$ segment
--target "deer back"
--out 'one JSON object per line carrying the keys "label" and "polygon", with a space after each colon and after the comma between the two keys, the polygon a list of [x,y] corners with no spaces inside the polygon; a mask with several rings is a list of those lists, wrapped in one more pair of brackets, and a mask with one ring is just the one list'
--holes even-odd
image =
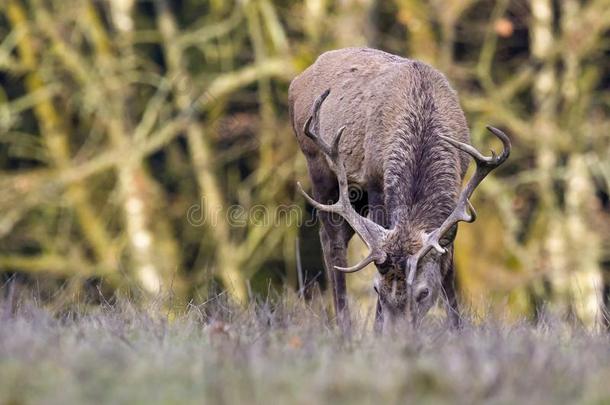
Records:
{"label": "deer back", "polygon": [[292,122],[300,147],[308,159],[324,159],[319,149],[304,133],[303,127],[311,112],[315,99],[327,89],[332,89],[320,112],[319,128],[314,128],[327,143],[341,127],[346,127],[339,146],[350,183],[366,187],[374,183],[381,185],[384,190],[386,205],[392,223],[405,218],[412,222],[414,216],[439,217],[427,219],[426,227],[432,228],[439,225],[452,209],[458,196],[461,182],[468,165],[468,157],[441,140],[438,135],[451,137],[461,142],[469,143],[469,131],[456,94],[442,73],[423,63],[367,48],[349,48],[324,53],[308,68],[292,81],[289,91],[289,105]]}

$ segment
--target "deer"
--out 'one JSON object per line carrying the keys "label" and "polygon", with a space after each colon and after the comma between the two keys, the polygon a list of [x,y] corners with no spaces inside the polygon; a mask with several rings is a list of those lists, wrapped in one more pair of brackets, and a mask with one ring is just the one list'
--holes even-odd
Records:
{"label": "deer", "polygon": [[[368,48],[346,48],[322,53],[315,62],[291,81],[288,93],[289,116],[300,148],[305,157],[313,191],[311,196],[297,183],[299,191],[318,214],[324,265],[332,288],[334,308],[338,325],[348,330],[351,322],[346,292],[346,274],[360,271],[373,262],[377,270],[373,285],[377,295],[374,330],[382,332],[402,322],[417,328],[425,316],[442,296],[450,326],[459,328],[461,320],[455,283],[454,246],[458,222],[475,222],[476,212],[470,201],[473,192],[487,175],[507,160],[511,149],[510,139],[504,132],[491,126],[486,128],[502,142],[503,150],[498,156],[492,149],[491,156],[485,156],[470,144],[470,132],[456,92],[442,73],[426,63]],[[356,232],[370,252],[363,260],[352,266],[347,265],[346,251],[349,241]],[[350,200],[350,191],[354,186],[367,192],[368,215],[360,215]],[[471,158],[477,167],[463,189],[462,185]]]}

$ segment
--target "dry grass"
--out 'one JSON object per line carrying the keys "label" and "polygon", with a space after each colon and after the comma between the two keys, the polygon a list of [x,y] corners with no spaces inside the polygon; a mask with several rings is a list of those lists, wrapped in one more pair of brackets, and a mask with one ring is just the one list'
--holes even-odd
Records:
{"label": "dry grass", "polygon": [[236,310],[219,299],[197,306],[192,305],[170,320],[161,305],[152,305],[146,310],[136,309],[127,301],[86,310],[79,309],[54,313],[28,300],[10,308],[6,301],[0,308],[0,403],[204,403],[208,404],[225,403],[419,403],[601,403],[610,401],[610,341],[606,334],[591,334],[563,322],[549,320],[534,326],[526,323],[510,326],[491,321],[479,326],[466,325],[461,331],[449,331],[440,320],[431,320],[419,333],[409,336],[374,337],[365,316],[358,318],[351,339],[342,338],[318,303],[306,304],[285,296],[273,302],[263,302],[244,310]]}

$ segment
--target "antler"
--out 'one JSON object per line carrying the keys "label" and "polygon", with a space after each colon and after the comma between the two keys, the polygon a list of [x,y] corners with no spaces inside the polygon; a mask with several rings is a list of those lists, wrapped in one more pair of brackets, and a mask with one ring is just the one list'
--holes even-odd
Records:
{"label": "antler", "polygon": [[474,222],[476,219],[476,212],[470,202],[469,199],[476,188],[487,175],[493,170],[502,164],[509,156],[511,148],[511,144],[507,135],[500,130],[491,126],[487,126],[487,129],[499,138],[503,144],[503,151],[498,157],[492,149],[492,155],[488,157],[482,154],[476,149],[470,145],[445,136],[439,135],[442,139],[459,149],[469,154],[475,160],[476,166],[476,170],[459,197],[456,208],[452,212],[439,228],[424,236],[423,246],[414,255],[410,256],[407,262],[407,268],[409,272],[407,282],[409,288],[412,284],[416,274],[418,262],[432,247],[440,253],[444,253],[445,249],[441,247],[439,242],[441,237],[452,227],[460,221],[469,222]]}
{"label": "antler", "polygon": [[346,126],[341,127],[330,144],[326,143],[321,137],[312,130],[312,126],[319,129],[319,114],[321,106],[330,93],[330,88],[318,97],[314,104],[312,114],[308,119],[304,127],[304,132],[333,163],[339,186],[339,200],[333,204],[321,204],[306,193],[298,181],[297,184],[300,192],[312,206],[321,211],[339,214],[344,218],[365,243],[370,250],[370,254],[358,264],[347,268],[335,266],[336,270],[348,273],[359,271],[372,262],[383,263],[386,259],[386,254],[381,248],[383,241],[386,237],[388,232],[385,228],[357,213],[350,203],[347,177],[343,159],[339,151],[339,143]]}

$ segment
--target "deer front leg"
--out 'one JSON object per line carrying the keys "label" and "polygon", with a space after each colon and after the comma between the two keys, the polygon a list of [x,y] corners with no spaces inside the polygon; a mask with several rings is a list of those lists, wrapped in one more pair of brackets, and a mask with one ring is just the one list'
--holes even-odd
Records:
{"label": "deer front leg", "polygon": [[[342,267],[347,267],[347,245],[354,232],[345,219],[338,215],[321,211],[317,213],[320,221],[320,241],[322,247],[327,278],[332,288],[334,308],[338,324],[345,333],[351,328],[350,317],[346,294],[346,283],[345,274],[335,269],[335,266]],[[314,197],[318,201],[324,203],[336,202],[339,197],[339,189],[335,174],[331,171],[321,154],[308,159],[308,165],[310,176],[312,180]]]}
{"label": "deer front leg", "polygon": [[376,335],[381,335],[383,331],[383,326],[384,320],[381,303],[379,296],[376,301],[375,313],[374,330],[374,331]]}
{"label": "deer front leg", "polygon": [[347,244],[353,232],[349,226],[344,220],[336,218],[330,219],[328,213],[320,213],[321,224],[320,231],[320,237],[324,258],[327,277],[332,287],[334,307],[338,324],[343,331],[348,332],[351,326],[351,323],[346,291],[346,283],[345,274],[335,269],[334,266],[346,267],[347,263]]}
{"label": "deer front leg", "polygon": [[453,260],[453,253],[451,250],[451,258],[448,270],[443,278],[442,285],[445,295],[445,306],[448,320],[451,327],[456,329],[461,326],[461,320],[455,285],[455,272]]}
{"label": "deer front leg", "polygon": [[[384,203],[384,195],[382,187],[375,184],[372,184],[368,189],[368,218],[385,228],[387,225],[387,215]],[[376,302],[375,312],[374,331],[377,334],[382,334],[383,326],[384,319],[382,306],[378,295]]]}

